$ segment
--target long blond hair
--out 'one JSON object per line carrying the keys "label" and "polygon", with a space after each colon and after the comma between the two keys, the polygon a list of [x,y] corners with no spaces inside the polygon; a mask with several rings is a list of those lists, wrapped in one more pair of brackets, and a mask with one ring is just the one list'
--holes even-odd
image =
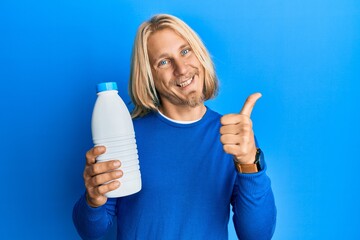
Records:
{"label": "long blond hair", "polygon": [[147,44],[149,36],[156,31],[166,28],[172,29],[187,41],[205,70],[205,82],[203,92],[205,101],[216,96],[218,89],[218,80],[215,72],[214,65],[206,48],[201,40],[198,36],[185,22],[174,16],[166,14],[159,14],[154,16],[149,20],[140,25],[136,35],[132,52],[129,88],[130,95],[135,107],[132,113],[133,118],[146,115],[150,111],[156,111],[160,103],[156,90],[149,60]]}

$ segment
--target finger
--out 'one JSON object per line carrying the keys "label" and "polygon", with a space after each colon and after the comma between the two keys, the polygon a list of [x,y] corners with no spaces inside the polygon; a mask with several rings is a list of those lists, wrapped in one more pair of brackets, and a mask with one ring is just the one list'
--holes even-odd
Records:
{"label": "finger", "polygon": [[225,152],[234,156],[237,158],[241,158],[241,157],[246,155],[248,152],[248,148],[246,146],[240,145],[235,145],[227,144],[229,145],[224,145],[223,148]]}
{"label": "finger", "polygon": [[220,129],[220,133],[221,135],[228,134],[244,134],[248,133],[252,131],[252,123],[249,117],[243,116],[246,117],[248,121],[246,121],[246,123],[233,124],[229,125],[223,125]]}
{"label": "finger", "polygon": [[262,96],[261,93],[255,93],[251,95],[246,99],[246,100],[241,111],[240,110],[240,114],[246,115],[246,116],[250,117],[254,106],[257,100]]}
{"label": "finger", "polygon": [[107,184],[104,184],[98,187],[97,190],[98,194],[100,195],[104,195],[106,193],[116,189],[120,186],[120,182],[117,180],[115,180]]}
{"label": "finger", "polygon": [[91,148],[88,152],[87,150],[86,156],[86,160],[87,164],[94,164],[96,161],[96,157],[104,153],[105,153],[106,149],[104,146],[98,146]]}
{"label": "finger", "polygon": [[120,170],[116,171],[113,171],[109,173],[100,174],[95,176],[91,178],[90,182],[91,186],[95,187],[106,183],[111,181],[122,177],[123,176],[123,172]]}
{"label": "finger", "polygon": [[88,167],[88,173],[90,176],[94,176],[100,174],[112,171],[120,167],[121,163],[119,160],[110,160],[112,161],[100,162],[99,162]]}
{"label": "finger", "polygon": [[220,119],[221,123],[223,126],[230,125],[235,125],[240,123],[250,125],[252,125],[252,123],[251,119],[247,116],[240,114],[226,114]]}
{"label": "finger", "polygon": [[220,129],[220,133],[221,135],[228,134],[238,134],[239,132],[238,128],[237,126],[232,124],[233,125],[226,125],[221,127]]}
{"label": "finger", "polygon": [[225,134],[227,135],[222,135],[220,138],[221,143],[224,145],[231,144],[229,145],[234,145],[238,144],[238,142],[237,135],[229,134]]}
{"label": "finger", "polygon": [[223,145],[245,145],[249,144],[251,136],[252,135],[241,135],[225,134],[220,137],[220,140]]}

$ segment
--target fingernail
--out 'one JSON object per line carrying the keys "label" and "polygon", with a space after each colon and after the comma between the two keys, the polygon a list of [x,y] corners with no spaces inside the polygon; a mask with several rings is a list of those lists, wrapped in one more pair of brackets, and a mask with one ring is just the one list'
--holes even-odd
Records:
{"label": "fingernail", "polygon": [[119,177],[123,175],[122,171],[117,171],[116,174],[117,177]]}
{"label": "fingernail", "polygon": [[120,165],[120,161],[114,161],[113,165],[115,166],[113,167],[119,167]]}
{"label": "fingernail", "polygon": [[117,188],[120,184],[120,182],[116,180],[115,179],[114,184]]}
{"label": "fingernail", "polygon": [[97,151],[101,152],[105,151],[105,147],[103,146],[97,146],[96,145]]}

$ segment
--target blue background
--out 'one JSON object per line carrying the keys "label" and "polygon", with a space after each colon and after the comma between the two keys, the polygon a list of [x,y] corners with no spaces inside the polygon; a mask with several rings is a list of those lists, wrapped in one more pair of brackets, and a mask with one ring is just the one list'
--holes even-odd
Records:
{"label": "blue background", "polygon": [[[263,93],[253,112],[254,129],[265,153],[278,209],[278,220],[274,239],[360,239],[360,218],[359,195],[360,191],[359,156],[359,101],[358,97],[360,74],[360,0],[237,1],[169,1],[111,0],[95,1],[73,0],[51,1],[1,0],[0,5],[0,78],[1,82],[0,105],[1,184],[0,210],[2,221],[0,228],[0,239],[78,239],[71,217],[72,207],[84,189],[82,178],[85,152],[92,147],[90,125],[92,109],[96,98],[95,84],[104,81],[116,81],[120,87],[120,95],[128,102],[127,86],[131,48],[138,25],[153,14],[165,12],[179,16],[198,32],[212,54],[221,83],[220,96],[206,104],[223,114],[239,111],[248,94],[258,91]],[[230,223],[230,239],[237,239]],[[106,239],[112,238],[115,232],[110,232]]]}

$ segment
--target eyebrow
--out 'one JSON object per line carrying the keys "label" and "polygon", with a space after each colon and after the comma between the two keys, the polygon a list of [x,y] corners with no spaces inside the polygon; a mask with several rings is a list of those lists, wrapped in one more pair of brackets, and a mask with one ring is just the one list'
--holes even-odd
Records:
{"label": "eyebrow", "polygon": [[[169,56],[169,54],[167,53],[163,53],[161,54],[157,57],[153,59],[153,63],[159,62],[157,61],[160,59],[165,58]],[[183,44],[177,49],[180,50],[186,47],[190,47],[190,44],[186,43]]]}

